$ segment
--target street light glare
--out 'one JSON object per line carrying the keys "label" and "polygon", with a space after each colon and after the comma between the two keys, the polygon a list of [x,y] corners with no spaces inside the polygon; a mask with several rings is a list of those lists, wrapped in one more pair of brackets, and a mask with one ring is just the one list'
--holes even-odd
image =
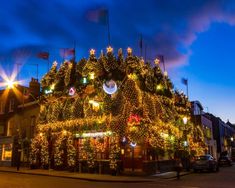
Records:
{"label": "street light glare", "polygon": [[12,89],[14,87],[15,83],[14,81],[10,80],[8,80],[7,82],[6,80],[7,88]]}

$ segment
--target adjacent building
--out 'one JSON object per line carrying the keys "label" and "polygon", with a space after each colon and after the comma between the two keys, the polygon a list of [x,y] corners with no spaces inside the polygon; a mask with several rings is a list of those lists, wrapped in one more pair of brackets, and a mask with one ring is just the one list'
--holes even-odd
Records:
{"label": "adjacent building", "polygon": [[28,87],[23,86],[15,84],[13,87],[4,89],[0,91],[0,166],[15,166],[19,158],[23,162],[27,162],[29,158],[29,154],[30,142],[33,136],[36,123],[39,112],[38,98],[40,93],[40,85],[37,79],[32,79]]}
{"label": "adjacent building", "polygon": [[217,143],[217,153],[218,157],[222,155],[226,155],[231,156],[233,139],[235,134],[235,129],[228,124],[223,121],[218,117],[217,117],[212,114],[207,113],[206,116],[212,121],[213,129],[213,135]]}
{"label": "adjacent building", "polygon": [[217,158],[217,144],[215,138],[214,140],[213,131],[213,125],[211,120],[207,116],[203,110],[203,107],[199,101],[192,101],[191,104],[192,108],[191,113],[192,111],[192,118],[191,116],[192,122],[196,125],[197,125],[199,132],[200,130],[203,132],[204,138],[204,142],[206,146],[205,154],[210,154],[215,157]]}

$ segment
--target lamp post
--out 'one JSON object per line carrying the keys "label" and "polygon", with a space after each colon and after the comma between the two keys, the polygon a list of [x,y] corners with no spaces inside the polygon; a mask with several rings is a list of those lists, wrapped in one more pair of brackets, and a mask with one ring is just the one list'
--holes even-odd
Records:
{"label": "lamp post", "polygon": [[184,138],[184,143],[183,143],[185,148],[186,147],[188,146],[187,140],[187,136],[186,132],[187,130],[186,125],[187,127],[188,118],[187,117],[183,117],[184,129],[184,136],[183,134]]}
{"label": "lamp post", "polygon": [[187,127],[188,119],[187,117],[183,117],[184,129],[184,133],[183,137],[184,135],[184,140],[183,144],[184,148],[184,162],[185,166],[184,166],[187,170],[188,171],[190,170],[189,165],[190,167],[189,162],[190,164],[189,159],[187,147],[188,147],[187,132]]}
{"label": "lamp post", "polygon": [[134,172],[135,165],[134,162],[134,150],[137,144],[135,142],[131,142],[130,145],[132,149],[132,172]]}

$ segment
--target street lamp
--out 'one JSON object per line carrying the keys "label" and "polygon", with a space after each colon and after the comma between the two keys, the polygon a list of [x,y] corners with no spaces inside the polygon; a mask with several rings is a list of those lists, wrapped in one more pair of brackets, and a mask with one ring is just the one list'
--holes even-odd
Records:
{"label": "street lamp", "polygon": [[184,118],[183,116],[184,130],[184,139],[183,143],[184,149],[184,159],[185,157],[184,161],[184,165],[187,170],[189,170],[189,164],[188,151],[188,147],[187,134],[187,130],[186,126],[188,122],[188,118],[185,116]]}
{"label": "street lamp", "polygon": [[232,143],[234,140],[234,138],[233,137],[230,138],[231,140]]}
{"label": "street lamp", "polygon": [[14,82],[10,80],[8,80],[7,83],[7,88],[12,89],[14,86]]}
{"label": "street lamp", "polygon": [[187,138],[186,131],[186,127],[188,120],[188,118],[187,117],[183,117],[184,129],[184,140],[185,138],[184,142],[184,146],[187,146]]}
{"label": "street lamp", "polygon": [[132,172],[134,172],[134,150],[137,144],[135,142],[131,142],[130,145],[132,149]]}
{"label": "street lamp", "polygon": [[188,118],[187,117],[183,117],[183,122],[186,127],[187,121],[188,123]]}

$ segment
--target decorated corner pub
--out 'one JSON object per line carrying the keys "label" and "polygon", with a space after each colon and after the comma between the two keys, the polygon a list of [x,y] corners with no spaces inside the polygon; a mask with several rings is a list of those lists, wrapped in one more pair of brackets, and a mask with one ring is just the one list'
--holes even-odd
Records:
{"label": "decorated corner pub", "polygon": [[203,134],[200,127],[193,125],[190,120],[190,103],[185,95],[173,89],[173,85],[166,72],[161,70],[161,60],[157,58],[152,64],[134,55],[129,47],[124,55],[120,48],[115,56],[112,46],[108,47],[106,53],[102,53],[97,57],[94,49],[90,50],[89,58],[75,62],[75,60],[65,61],[59,66],[55,61],[51,68],[43,77],[41,81],[42,93],[40,100],[40,113],[35,136],[31,144],[31,151],[30,162],[32,168],[49,168],[61,170],[70,170],[82,173],[114,173],[137,172],[148,174],[153,174],[166,168],[170,168],[173,160],[178,155],[188,157],[204,153]]}

